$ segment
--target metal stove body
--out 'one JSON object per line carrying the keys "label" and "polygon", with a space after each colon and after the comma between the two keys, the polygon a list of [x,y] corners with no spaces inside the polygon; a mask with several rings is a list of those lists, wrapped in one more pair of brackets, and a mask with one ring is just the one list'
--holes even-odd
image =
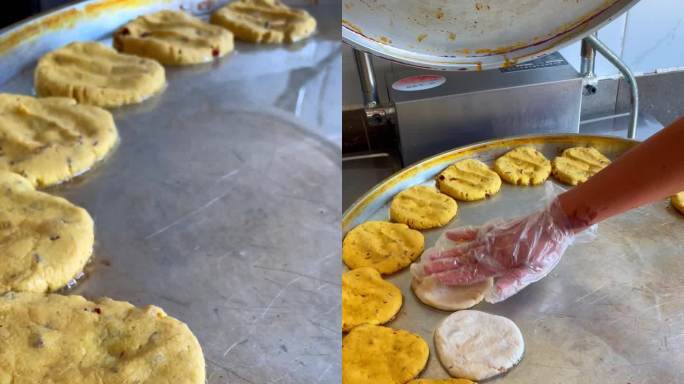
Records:
{"label": "metal stove body", "polygon": [[[390,100],[395,109],[396,124],[403,164],[407,165],[434,154],[475,142],[497,138],[529,134],[552,133],[579,133],[582,90],[582,76],[557,53],[512,67],[475,72],[446,72],[407,67],[388,73],[386,79]],[[431,77],[430,84],[421,83],[419,76]],[[411,85],[411,78],[419,80]]]}

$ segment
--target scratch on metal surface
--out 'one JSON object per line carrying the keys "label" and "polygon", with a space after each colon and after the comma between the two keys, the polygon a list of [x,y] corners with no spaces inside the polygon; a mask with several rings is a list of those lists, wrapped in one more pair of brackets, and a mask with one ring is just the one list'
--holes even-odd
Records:
{"label": "scratch on metal surface", "polygon": [[279,196],[291,199],[303,201],[308,202],[315,205],[320,205],[325,206],[326,204],[324,200],[319,200],[305,196],[300,196],[284,193],[280,194],[279,195]]}
{"label": "scratch on metal surface", "polygon": [[635,362],[630,362],[626,364],[618,364],[611,366],[611,368],[616,369],[622,369],[627,368],[640,367],[652,365],[657,365],[661,363],[661,361],[657,360],[655,361],[649,361],[637,363]]}
{"label": "scratch on metal surface", "polygon": [[274,384],[278,383],[287,376],[289,375],[289,372],[286,372],[276,378],[269,381],[269,383]]}
{"label": "scratch on metal surface", "polygon": [[626,323],[632,323],[636,327],[637,320],[635,316],[629,315],[622,315],[624,316],[619,316],[605,323],[606,326],[612,326],[617,323],[621,322]]}
{"label": "scratch on metal surface", "polygon": [[282,283],[273,279],[271,279],[264,277],[264,280],[268,281],[276,285],[280,286],[284,285]]}
{"label": "scratch on metal surface", "polygon": [[665,301],[661,302],[660,298],[657,296],[654,297],[656,303],[655,305],[641,309],[637,314],[641,315],[641,314],[655,310],[659,321],[663,321],[661,307],[665,306],[666,305],[678,302],[682,299],[681,298],[672,300]]}
{"label": "scratch on metal surface", "polygon": [[223,194],[212,199],[200,207],[195,209],[184,215],[183,215],[169,224],[150,234],[144,237],[145,241],[160,234],[166,231],[180,223],[187,218],[206,209],[218,201],[230,194],[230,191]]}
{"label": "scratch on metal surface", "polygon": [[244,338],[244,339],[236,341],[231,345],[224,351],[223,356],[224,358],[229,354],[231,350],[235,348],[236,346],[241,345],[248,341],[248,338]]}
{"label": "scratch on metal surface", "polygon": [[339,229],[328,228],[327,226],[314,226],[307,223],[301,222],[299,224],[300,228],[315,232],[321,232],[332,233],[338,235],[340,234]]}
{"label": "scratch on metal surface", "polygon": [[332,355],[328,353],[304,353],[297,356],[302,357],[329,357]]}
{"label": "scratch on metal surface", "polygon": [[268,250],[279,251],[281,250],[277,247],[272,245],[266,244],[261,244],[253,242],[248,242],[250,243],[246,243],[247,246],[257,248],[265,249]]}
{"label": "scratch on metal surface", "polygon": [[319,291],[329,286],[331,284],[325,283],[321,283],[320,285],[316,287],[316,290]]}
{"label": "scratch on metal surface", "polygon": [[593,300],[583,303],[587,305],[592,305],[597,303],[598,302],[611,296],[611,294],[609,291],[608,293],[601,295],[596,296]]}
{"label": "scratch on metal surface", "polygon": [[316,383],[321,383],[321,381],[327,372],[331,369],[333,365],[332,364],[328,364],[327,366],[318,377]]}
{"label": "scratch on metal surface", "polygon": [[658,295],[654,295],[654,299],[656,303],[653,307],[656,309],[656,313],[657,315],[658,321],[662,321],[663,318],[661,308],[664,305],[668,303],[666,302],[661,302],[660,298]]}
{"label": "scratch on metal surface", "polygon": [[280,289],[270,302],[266,307],[260,316],[259,319],[263,319],[278,298],[284,293],[287,288],[298,281],[302,279],[302,276],[299,276],[293,279]]}
{"label": "scratch on metal surface", "polygon": [[595,294],[597,292],[603,288],[607,285],[607,282],[606,282],[602,284],[602,285],[588,293],[575,300],[575,303],[577,303],[590,296]]}
{"label": "scratch on metal surface", "polygon": [[[222,306],[222,309],[234,311],[239,312],[261,312],[267,307],[263,306],[250,307],[242,305],[240,306]],[[286,311],[283,309],[291,309],[291,306],[281,306],[283,307],[276,306],[272,306],[270,310],[280,309],[279,313],[283,313],[284,314],[297,312],[295,311]]]}
{"label": "scratch on metal surface", "polygon": [[330,258],[337,255],[339,253],[339,249],[335,251],[331,252],[325,256],[316,261],[315,264],[320,264],[324,262]]}
{"label": "scratch on metal surface", "polygon": [[256,384],[256,383],[240,375],[233,370],[216,361],[215,361],[210,358],[205,356],[206,361],[207,361],[217,367],[222,369],[227,372],[248,383],[252,384]]}
{"label": "scratch on metal surface", "polygon": [[188,307],[191,305],[191,302],[185,301],[180,300],[169,296],[163,295],[159,295],[159,299],[160,298],[167,301],[181,306]]}
{"label": "scratch on metal surface", "polygon": [[239,172],[239,169],[235,169],[231,171],[218,178],[217,181],[218,182],[222,181],[229,178],[233,176]]}
{"label": "scratch on metal surface", "polygon": [[634,241],[630,236],[626,236],[620,233],[617,233],[620,235],[622,242],[623,240],[626,246],[627,244],[628,249],[638,258],[640,262],[645,264],[646,262],[643,257],[637,245],[635,245]]}
{"label": "scratch on metal surface", "polygon": [[326,311],[321,314],[328,314],[334,311],[335,310],[340,308],[340,306],[339,305],[335,305],[331,307]]}
{"label": "scratch on metal surface", "polygon": [[268,383],[275,384],[280,383],[281,381],[287,377],[292,377],[294,373],[295,373],[301,370],[303,366],[302,362],[298,359],[294,359],[293,364],[294,366],[294,363],[299,363],[301,364],[296,364],[296,368],[290,371],[287,371],[274,379],[270,379]]}
{"label": "scratch on metal surface", "polygon": [[232,154],[241,162],[244,163],[245,161],[243,157],[235,150],[231,150]]}
{"label": "scratch on metal surface", "polygon": [[293,274],[301,277],[310,279],[316,281],[323,282],[331,285],[338,286],[342,285],[338,282],[333,282],[323,279],[322,279],[309,275],[300,272],[279,268],[269,267],[257,265],[251,266],[254,268],[281,272]]}
{"label": "scratch on metal surface", "polygon": [[337,330],[326,327],[319,323],[312,321],[314,320],[308,319],[307,320],[307,321],[316,327],[323,330],[328,331],[332,333],[337,334],[339,333],[339,330]]}
{"label": "scratch on metal surface", "polygon": [[531,362],[528,364],[535,366],[537,366],[545,368],[559,369],[570,370],[579,371],[580,369],[576,367],[567,366],[563,366],[549,365],[532,362]]}
{"label": "scratch on metal surface", "polygon": [[[282,380],[287,377],[291,377],[290,375],[295,373],[300,370],[301,370],[302,366],[301,364],[297,364],[295,369],[288,372],[289,371],[287,371],[281,375],[274,379],[269,380],[269,383],[274,384],[278,383]],[[298,362],[302,362],[296,359],[292,363]]]}

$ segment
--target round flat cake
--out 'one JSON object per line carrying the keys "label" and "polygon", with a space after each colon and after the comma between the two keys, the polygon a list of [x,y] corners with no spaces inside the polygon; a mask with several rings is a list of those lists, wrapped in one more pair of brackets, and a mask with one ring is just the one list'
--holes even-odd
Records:
{"label": "round flat cake", "polygon": [[511,369],[521,360],[524,352],[524,341],[520,330],[515,323],[504,317],[473,310],[464,310],[453,313],[441,322],[435,331],[434,340],[439,360],[450,375],[474,380],[484,380],[501,374]]}
{"label": "round flat cake", "polygon": [[354,228],[344,237],[342,248],[342,255],[344,263],[351,269],[363,267],[372,267],[382,274],[389,274],[394,273],[408,266],[421,255],[424,244],[424,237],[421,232],[411,229],[407,225],[403,224],[375,221],[368,221]]}
{"label": "round flat cake", "polygon": [[572,147],[564,150],[561,156],[557,156],[552,163],[552,173],[561,182],[574,186],[584,182],[610,164],[610,160],[596,149],[591,147]]}
{"label": "round flat cake", "polygon": [[501,184],[501,179],[497,173],[493,171],[484,163],[475,159],[465,159],[449,166],[436,177],[436,183],[439,190],[444,193],[458,200],[467,201],[473,201],[480,200],[495,194],[500,190]]}
{"label": "round flat cake", "polygon": [[105,383],[150,383],[205,384],[205,364],[201,348],[196,338],[185,324],[169,316],[160,308],[153,306],[138,308],[128,303],[105,298],[93,301],[74,295],[67,296],[54,294],[22,293],[9,292],[0,297],[0,383],[56,383],[82,384]]}
{"label": "round flat cake", "polygon": [[441,310],[450,311],[460,310],[470,308],[482,301],[487,291],[493,287],[493,278],[486,279],[481,282],[465,286],[444,286],[436,277],[428,276],[419,279],[414,276],[411,282],[411,288],[420,301],[427,305]]}
{"label": "round flat cake", "polygon": [[349,334],[342,339],[342,384],[390,384],[405,383],[415,377],[425,368],[429,355],[429,347],[426,341],[419,336],[410,332],[376,325],[361,325],[351,330]]}
{"label": "round flat cake", "polygon": [[154,60],[132,55],[122,54],[99,42],[74,42],[47,54],[38,61],[34,76],[34,84],[37,94],[42,97],[57,96],[73,98],[80,103],[108,107],[115,107],[127,104],[139,103],[162,90],[166,84],[164,67]]}
{"label": "round flat cake", "polygon": [[543,183],[549,176],[551,172],[551,162],[540,152],[531,146],[521,146],[510,151],[497,159],[494,165],[494,170],[499,174],[502,179],[511,184],[518,185],[538,185]]}
{"label": "round flat cake", "polygon": [[66,181],[87,171],[111,152],[118,140],[118,134],[112,115],[106,110],[95,106],[78,104],[73,99],[57,97],[39,98],[9,94],[0,94],[0,168],[24,175],[35,187],[46,187]]}
{"label": "round flat cake", "polygon": [[233,50],[233,34],[224,28],[207,23],[182,11],[174,11],[164,10],[152,14],[140,16],[117,30],[113,35],[113,44],[116,49],[122,52],[150,58],[168,65],[183,65],[207,62],[225,55]]}
{"label": "round flat cake", "polygon": [[429,229],[444,226],[457,214],[458,207],[456,202],[450,197],[436,190],[435,188],[419,185],[407,189],[397,194],[393,199],[390,206],[390,217],[394,222],[403,223],[414,229]]}
{"label": "round flat cake", "polygon": [[26,291],[37,292],[54,291],[64,286],[81,272],[91,256],[94,242],[94,226],[92,218],[85,210],[72,204],[65,199],[35,190],[29,181],[19,175],[5,171],[0,171],[0,187],[3,192],[0,196],[0,293],[11,291]]}
{"label": "round flat cake", "polygon": [[237,0],[229,3],[212,14],[210,22],[228,29],[234,33],[236,38],[247,42],[277,44],[297,42],[312,35],[316,29],[316,20],[305,10],[291,8],[277,0]]}
{"label": "round flat cake", "polygon": [[402,306],[402,297],[401,290],[393,284],[383,279],[377,270],[367,267],[362,267],[347,272],[342,275],[342,331],[346,332],[361,324],[383,324],[393,319]]}

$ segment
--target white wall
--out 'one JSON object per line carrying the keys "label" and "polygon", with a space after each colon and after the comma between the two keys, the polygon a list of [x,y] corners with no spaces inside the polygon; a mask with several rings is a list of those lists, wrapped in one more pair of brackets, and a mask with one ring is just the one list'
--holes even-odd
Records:
{"label": "white wall", "polygon": [[[684,69],[684,0],[642,0],[624,15],[607,25],[598,32],[598,37],[626,62],[629,67],[637,74],[643,74],[680,69]],[[578,42],[559,50],[578,70],[580,61],[580,43]],[[612,77],[618,75],[618,71],[603,58],[598,58],[596,66],[597,75],[601,77]]]}

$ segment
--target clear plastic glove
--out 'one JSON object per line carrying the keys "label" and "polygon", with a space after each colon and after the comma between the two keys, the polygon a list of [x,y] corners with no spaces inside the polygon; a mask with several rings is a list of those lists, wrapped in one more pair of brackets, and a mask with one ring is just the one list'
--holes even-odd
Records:
{"label": "clear plastic glove", "polygon": [[463,227],[446,231],[442,235],[435,246],[425,251],[419,264],[412,266],[412,272],[418,276],[434,275],[443,284],[452,286],[473,284],[489,277],[497,278],[491,291],[485,296],[485,300],[493,304],[506,299],[530,284],[544,278],[558,263],[562,255],[575,238],[570,222],[556,198],[545,208],[528,216],[506,220],[493,220],[479,227]]}

